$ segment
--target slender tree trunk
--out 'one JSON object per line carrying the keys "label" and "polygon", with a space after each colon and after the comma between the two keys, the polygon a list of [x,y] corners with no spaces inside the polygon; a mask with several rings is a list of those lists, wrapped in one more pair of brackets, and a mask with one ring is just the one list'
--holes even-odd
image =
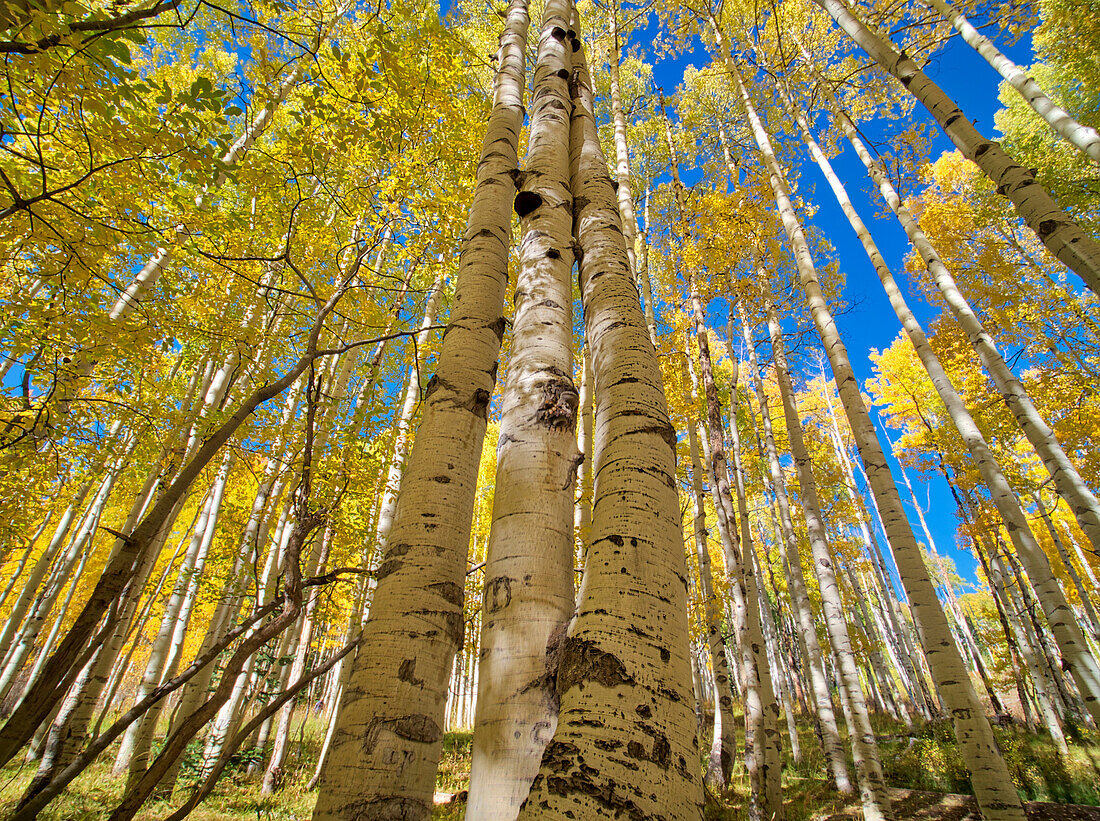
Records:
{"label": "slender tree trunk", "polygon": [[[725,526],[728,532],[724,545],[732,545],[736,537],[736,528],[730,496],[723,430],[707,336],[705,311],[693,270],[689,268],[682,272],[687,281],[693,312],[700,368],[702,374],[707,412],[705,430],[708,442],[707,454],[716,502],[716,512],[724,512]],[[715,722],[714,735],[705,783],[720,789],[725,788],[731,776],[736,744],[734,730],[728,663],[725,656],[724,643],[719,643],[720,654],[711,643],[712,667],[716,682]],[[678,160],[663,97],[661,93],[660,100],[666,142],[670,156],[670,165],[677,205],[680,240],[686,243],[689,239],[684,188],[680,178]],[[707,611],[708,641],[711,630],[720,635],[720,610],[712,599],[708,552],[705,541],[705,516],[702,521],[704,539],[699,557],[700,582]],[[737,590],[735,594],[736,619],[739,624],[746,618],[745,610],[753,605]],[[728,560],[736,553],[731,548],[727,562],[727,574],[732,584],[737,582],[739,567]],[[694,442],[692,460],[698,457],[699,444],[694,429],[695,419],[689,418],[689,436]],[[702,505],[702,478],[696,468],[697,489],[697,505]],[[698,395],[693,395],[693,406],[698,406]],[[697,511],[697,517],[703,515],[701,507]],[[685,354],[690,358],[690,346]],[[693,383],[693,394],[698,392]]]}
{"label": "slender tree trunk", "polygon": [[878,750],[852,648],[832,555],[818,501],[817,486],[812,471],[810,457],[804,442],[778,320],[772,307],[767,305],[767,319],[779,389],[785,416],[787,433],[798,478],[802,506],[821,599],[825,625],[836,660],[837,678],[848,705],[850,737],[865,819],[888,819],[894,816],[886,790]]}
{"label": "slender tree trunk", "polygon": [[844,345],[824,297],[808,245],[790,199],[785,176],[717,24],[712,20],[718,43],[756,141],[763,154],[777,207],[796,260],[799,277],[813,320],[831,364],[840,396],[891,542],[938,688],[952,715],[962,757],[968,767],[979,805],[986,820],[1012,819],[1023,821],[1024,813],[1006,765],[996,745],[992,730],[972,687],[961,658],[950,637],[950,629],[924,564],[915,538],[905,516],[901,500],[865,406]]}
{"label": "slender tree trunk", "polygon": [[[836,120],[862,161],[885,201],[901,223],[910,241],[920,254],[932,278],[994,382],[1004,401],[1042,461],[1060,494],[1066,501],[1082,529],[1096,550],[1100,550],[1100,503],[1085,483],[1055,437],[1052,429],[1040,415],[1021,384],[1002,357],[977,316],[958,288],[952,276],[913,216],[903,204],[888,177],[874,160],[860,139],[851,120],[843,111],[835,97],[825,89]],[[1028,193],[1039,186],[1027,186]]]}
{"label": "slender tree trunk", "polygon": [[1054,527],[1049,513],[1042,501],[1041,494],[1035,490],[1032,495],[1040,515],[1063,564],[1081,601],[1086,623],[1091,632],[1094,642],[1100,643],[1100,619],[1091,601],[1091,597],[1069,555],[1062,540]]}
{"label": "slender tree trunk", "polygon": [[[766,608],[766,601],[762,591],[763,583],[757,571],[757,559],[752,537],[744,471],[742,467],[740,437],[736,422],[738,361],[733,358],[734,377],[731,388],[730,427],[734,479],[740,523],[740,560],[736,577],[731,578],[745,604],[745,616],[739,625],[746,721],[746,763],[755,800],[750,804],[750,818],[782,821],[784,814],[781,786],[782,769],[781,741],[778,729],[778,707],[767,657],[767,643],[761,620],[761,611]],[[796,759],[798,755],[797,731],[792,742]],[[748,738],[751,729],[751,750]]]}
{"label": "slender tree trunk", "polygon": [[592,466],[593,436],[593,408],[591,388],[592,378],[588,352],[586,347],[582,354],[582,369],[579,392],[577,447],[583,461],[578,470],[578,476],[574,524],[577,547],[576,552],[577,566],[583,569],[586,563],[587,551],[590,541],[593,479]]}
{"label": "slender tree trunk", "polygon": [[1058,206],[1029,170],[1015,163],[998,144],[981,135],[954,102],[918,66],[915,61],[864,25],[841,0],[815,0],[852,39],[923,104],[966,158],[976,163],[1002,194],[1011,200],[1020,216],[1052,254],[1078,275],[1095,292],[1100,293],[1100,243],[1084,232],[1078,224]]}
{"label": "slender tree trunk", "polygon": [[691,482],[694,510],[693,526],[699,573],[699,590],[704,609],[706,639],[715,680],[715,713],[714,730],[704,782],[713,788],[724,789],[731,776],[736,744],[732,694],[728,663],[722,629],[722,607],[714,592],[707,535],[702,461],[694,409],[697,405],[698,399],[693,390],[687,425],[691,466]]}
{"label": "slender tree trunk", "polygon": [[823,662],[822,654],[799,555],[798,544],[790,513],[790,504],[774,438],[767,398],[758,368],[754,341],[742,306],[739,302],[737,307],[748,352],[754,387],[759,405],[772,487],[778,509],[788,568],[788,590],[798,622],[800,643],[810,681],[810,692],[821,733],[820,737],[830,776],[839,791],[850,794],[853,790],[844,755]]}
{"label": "slender tree trunk", "polygon": [[929,6],[947,18],[962,37],[964,41],[980,54],[1001,77],[1020,94],[1027,103],[1050,127],[1054,132],[1096,162],[1100,162],[1100,137],[1094,129],[1078,122],[1052,100],[1027,73],[999,50],[990,39],[981,34],[955,6],[945,0],[926,0]]}

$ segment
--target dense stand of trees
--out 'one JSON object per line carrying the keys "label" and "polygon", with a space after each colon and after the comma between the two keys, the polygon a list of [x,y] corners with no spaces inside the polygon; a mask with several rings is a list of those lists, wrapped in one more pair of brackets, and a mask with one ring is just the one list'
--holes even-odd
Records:
{"label": "dense stand of trees", "polygon": [[[122,787],[110,819],[131,819],[157,798],[183,819],[240,765],[274,795],[287,784],[294,734],[311,714],[326,728],[319,762],[306,776],[320,819],[428,818],[445,730],[473,729],[469,818],[699,818],[707,794],[748,773],[750,819],[783,818],[782,760],[803,761],[807,722],[831,787],[857,796],[867,819],[893,819],[875,722],[949,722],[984,819],[1025,818],[992,723],[1016,721],[1068,753],[1070,739],[1100,722],[1100,463],[1096,438],[1100,365],[1097,16],[1065,0],[1002,6],[787,0],[778,4],[512,2],[439,8],[416,0],[381,2],[12,2],[0,10],[0,259],[4,306],[0,344],[0,765],[26,768],[6,815],[34,819],[98,761]],[[926,68],[955,36],[1002,78],[997,142],[982,133]],[[872,287],[874,273],[901,329],[889,346],[869,352],[874,377],[861,383],[858,345],[835,319]],[[920,473],[943,483],[955,507],[957,546],[937,545],[922,500]],[[691,50],[693,58],[673,96],[647,59]],[[826,233],[851,227],[869,262],[836,254]],[[1004,53],[1025,32],[1038,58],[1027,70]],[[848,180],[834,159],[851,152],[868,177]],[[937,126],[958,150],[926,156]],[[958,576],[952,555],[974,555],[974,581]]]}

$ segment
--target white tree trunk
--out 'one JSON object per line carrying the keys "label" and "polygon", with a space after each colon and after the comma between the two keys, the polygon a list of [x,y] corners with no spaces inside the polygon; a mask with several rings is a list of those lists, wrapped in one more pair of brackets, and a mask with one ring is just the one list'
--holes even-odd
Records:
{"label": "white tree trunk", "polygon": [[941,694],[953,716],[957,738],[964,762],[968,766],[979,805],[986,819],[1024,820],[1024,813],[1007,768],[957,650],[951,640],[949,626],[923,563],[917,542],[906,519],[902,503],[863,400],[844,345],[824,297],[804,232],[792,205],[784,173],[772,149],[770,138],[763,126],[715,20],[711,19],[719,46],[756,141],[764,158],[779,213],[795,259],[799,276],[813,320],[831,364],[840,396],[887,530],[914,613],[924,639],[928,660]]}
{"label": "white tree trunk", "polygon": [[837,664],[837,678],[848,706],[850,737],[865,820],[893,818],[891,803],[886,791],[878,750],[854,656],[834,566],[834,559],[825,529],[809,455],[804,442],[778,319],[769,304],[767,319],[778,383],[785,416],[787,433],[797,474],[804,517],[820,594],[825,625]]}
{"label": "white tree trunk", "polygon": [[983,137],[946,93],[925,74],[910,57],[899,51],[888,41],[865,26],[841,0],[816,0],[833,18],[844,31],[885,70],[891,74],[923,104],[966,158],[976,163],[1002,194],[1011,200],[1020,216],[1052,254],[1078,275],[1095,292],[1100,293],[1100,243],[1084,232],[1078,224],[1058,206],[1030,171],[1014,162],[997,143]]}
{"label": "white tree trunk", "polygon": [[690,470],[693,506],[693,528],[699,572],[699,594],[703,604],[705,635],[715,681],[715,710],[714,729],[704,781],[708,786],[723,789],[731,776],[736,746],[732,691],[725,642],[722,629],[723,609],[714,589],[707,535],[703,481],[703,467],[695,414],[698,403],[697,391],[693,385],[689,414],[686,422],[691,462]]}
{"label": "white tree trunk", "polygon": [[523,113],[524,59],[528,18],[524,0],[513,0],[506,18],[491,112],[461,257],[450,324],[441,346],[437,371],[425,392],[422,420],[404,474],[387,553],[377,571],[378,585],[339,713],[338,724],[321,779],[314,817],[317,821],[403,813],[414,819],[429,814],[441,741],[447,681],[455,651],[462,644],[464,576],[478,469],[504,325],[503,310],[510,236],[510,197],[517,168],[517,145]]}
{"label": "white tree trunk", "polygon": [[1096,162],[1100,162],[1100,138],[1095,129],[1081,124],[1053,101],[1025,71],[1000,51],[990,39],[981,34],[955,6],[945,0],[925,0],[933,9],[946,17],[960,34],[965,42],[978,52],[1003,79],[1018,92],[1027,103],[1050,127],[1057,134]]}
{"label": "white tree trunk", "polygon": [[526,797],[557,723],[557,699],[552,672],[573,606],[573,537],[574,477],[581,458],[576,442],[577,391],[573,384],[572,233],[569,150],[571,47],[566,35],[570,17],[570,0],[548,0],[545,6],[533,83],[526,167],[516,202],[520,217],[519,270],[516,277],[512,344],[502,402],[491,531],[486,551],[479,679],[467,813],[485,821],[513,821]]}
{"label": "white tree trunk", "polygon": [[823,659],[799,554],[798,543],[791,518],[789,499],[772,428],[769,405],[760,376],[755,351],[755,342],[742,305],[738,303],[737,308],[748,353],[754,388],[760,409],[766,454],[773,494],[777,504],[788,570],[788,590],[799,628],[799,641],[809,678],[811,696],[821,732],[820,737],[830,776],[841,792],[849,793],[853,790],[841,742],[834,709],[824,668]]}
{"label": "white tree trunk", "polygon": [[591,545],[576,618],[561,649],[556,685],[561,697],[559,723],[519,817],[529,819],[591,818],[620,812],[640,817],[699,818],[703,797],[698,768],[699,754],[691,697],[686,569],[675,486],[675,432],[669,421],[657,358],[648,334],[629,269],[615,195],[596,130],[591,81],[575,14],[571,39],[574,70],[571,152],[574,234],[580,247],[579,278],[595,383],[595,488]]}

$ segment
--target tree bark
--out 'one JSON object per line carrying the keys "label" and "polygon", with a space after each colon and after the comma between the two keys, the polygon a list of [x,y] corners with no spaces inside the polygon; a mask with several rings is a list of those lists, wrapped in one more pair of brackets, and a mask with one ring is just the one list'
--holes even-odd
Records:
{"label": "tree bark", "polygon": [[842,339],[826,303],[808,245],[793,206],[783,170],[774,153],[768,135],[754,107],[716,21],[711,19],[718,43],[757,144],[762,151],[781,220],[795,258],[802,289],[837,382],[838,391],[898,561],[899,570],[925,644],[928,661],[941,694],[953,716],[960,751],[969,770],[977,799],[985,819],[1024,819],[1023,808],[959,654],[950,637],[950,628],[923,563],[917,542],[906,519],[899,494],[866,409]]}
{"label": "tree bark", "polygon": [[548,0],[545,6],[533,85],[527,161],[516,203],[520,219],[519,269],[515,287],[513,337],[502,404],[491,528],[486,552],[477,699],[467,813],[486,821],[514,821],[540,765],[542,754],[558,723],[553,668],[573,607],[573,537],[574,477],[582,457],[575,444],[579,397],[573,382],[572,235],[569,147],[571,45],[566,35],[571,13],[570,0]]}
{"label": "tree bark", "polygon": [[464,576],[479,462],[504,326],[503,309],[510,238],[510,198],[517,169],[517,145],[523,113],[524,61],[528,20],[525,0],[513,0],[507,15],[490,117],[459,267],[451,321],[442,343],[436,373],[426,388],[422,418],[404,474],[387,552],[377,572],[378,584],[339,714],[338,724],[321,779],[314,815],[316,821],[402,814],[409,818],[425,818],[430,813],[436,767],[440,751],[447,681],[455,651],[462,644]]}
{"label": "tree bark", "polygon": [[595,382],[595,487],[591,546],[575,619],[560,652],[556,685],[561,698],[558,727],[519,818],[559,819],[624,813],[642,817],[699,818],[703,799],[698,767],[699,754],[691,703],[686,571],[675,486],[675,432],[669,421],[656,353],[649,338],[630,273],[615,195],[597,133],[591,82],[575,15],[571,34],[574,71],[571,152],[574,234],[579,246],[580,285]]}

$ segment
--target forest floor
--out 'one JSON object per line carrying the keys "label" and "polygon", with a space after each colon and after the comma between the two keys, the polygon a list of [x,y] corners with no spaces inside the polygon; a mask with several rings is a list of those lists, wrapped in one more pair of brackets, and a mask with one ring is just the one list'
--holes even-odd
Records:
{"label": "forest floor", "polygon": [[[878,728],[886,782],[893,788],[897,817],[936,821],[977,821],[978,817],[965,771],[949,726],[941,722],[910,730],[883,722]],[[997,737],[1021,797],[1028,801],[1029,821],[1100,821],[1100,734],[1078,732],[1067,757],[1059,755],[1048,739],[1010,727],[996,729]],[[309,821],[317,792],[305,789],[314,772],[324,730],[322,723],[311,715],[298,720],[282,789],[274,795],[261,795],[262,770],[248,774],[249,756],[243,753],[236,758],[213,794],[189,817],[194,821]],[[785,763],[783,789],[787,821],[852,821],[861,817],[858,799],[835,792],[820,777],[822,760],[811,728],[807,726],[800,733],[803,761]],[[111,777],[112,749],[70,786],[67,792],[40,815],[41,821],[99,821],[106,819],[122,795],[123,780]],[[435,820],[458,821],[465,811],[464,792],[469,777],[471,733],[460,731],[446,734],[437,784]],[[747,781],[743,769],[737,770],[729,791],[708,794],[707,821],[739,821],[746,818]],[[7,817],[33,775],[33,764],[12,764],[0,770],[0,818]],[[174,802],[150,802],[137,817],[141,821],[160,821],[181,801],[178,791]],[[202,752],[196,744],[184,766],[182,777],[185,785]]]}

